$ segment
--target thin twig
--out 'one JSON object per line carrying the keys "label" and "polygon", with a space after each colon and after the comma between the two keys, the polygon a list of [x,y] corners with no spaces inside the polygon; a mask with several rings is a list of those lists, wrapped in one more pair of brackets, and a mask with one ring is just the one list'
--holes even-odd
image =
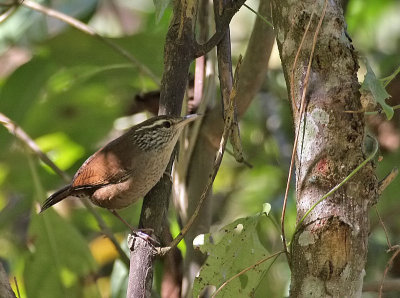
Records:
{"label": "thin twig", "polygon": [[[367,111],[363,109],[358,110],[356,111],[348,110],[342,111],[345,113],[357,114],[358,113],[364,113],[366,115],[375,115],[380,114],[384,111],[380,108],[378,110],[374,111]],[[400,105],[397,105],[393,106],[389,106],[394,110],[400,109]]]}
{"label": "thin twig", "polygon": [[238,277],[242,275],[248,271],[253,269],[259,265],[269,260],[274,257],[276,257],[285,252],[286,251],[282,250],[271,255],[258,261],[254,264],[244,269],[235,275],[230,278],[226,281],[213,293],[212,298],[216,297],[217,294],[228,284],[233,280]]}
{"label": "thin twig", "polygon": [[[242,163],[250,169],[254,168],[253,167],[253,166],[250,162],[245,159],[244,159],[240,162]],[[234,159],[235,157],[234,152],[228,148],[226,148],[225,151],[227,153],[233,157]]]}
{"label": "thin twig", "polygon": [[[382,113],[382,110],[381,109],[377,111],[365,111],[365,115],[374,115]],[[400,105],[396,105],[394,106],[390,107],[394,110],[400,109]]]}
{"label": "thin twig", "polygon": [[392,246],[390,241],[386,227],[381,217],[377,207],[375,205],[375,210],[378,217],[380,223],[384,231],[388,247],[388,249],[391,249]]}
{"label": "thin twig", "polygon": [[302,119],[304,114],[305,108],[306,95],[311,66],[316,43],[318,34],[320,30],[325,14],[327,6],[327,0],[325,0],[325,4],[318,24],[314,36],[308,66],[304,82],[304,86],[301,101],[300,110],[294,143],[292,153],[291,160],[286,187],[283,207],[282,210],[281,222],[282,240],[284,249],[290,265],[290,257],[287,248],[285,232],[284,224],[286,208],[289,190],[291,178],[297,146],[298,140],[300,133],[300,127]]}
{"label": "thin twig", "polygon": [[396,246],[393,246],[392,249],[395,249],[395,252],[389,260],[386,266],[382,279],[379,291],[379,298],[382,298],[383,289],[384,283],[384,281],[389,270],[392,264],[394,259],[400,254],[400,248],[397,244]]}
{"label": "thin twig", "polygon": [[186,224],[178,235],[173,240],[167,247],[159,248],[157,253],[162,256],[169,252],[173,248],[178,245],[181,240],[182,240],[197,218],[199,213],[206,198],[212,186],[221,164],[227,142],[230,134],[231,128],[233,121],[233,116],[234,106],[236,99],[239,71],[241,63],[241,57],[240,57],[236,68],[234,82],[234,86],[231,93],[230,98],[230,107],[231,113],[228,113],[229,116],[225,118],[225,123],[223,132],[220,143],[219,149],[216,155],[213,168],[212,174],[210,174],[208,181],[203,191],[196,208],[192,215]]}
{"label": "thin twig", "polygon": [[101,231],[105,236],[109,238],[118,252],[120,256],[122,261],[125,265],[129,266],[130,262],[128,257],[124,251],[115,237],[112,231],[107,225],[103,219],[100,215],[91,204],[91,203],[86,200],[81,200],[89,212],[94,216]]}
{"label": "thin twig", "polygon": [[292,106],[297,108],[298,110],[297,104],[295,100],[294,91],[294,74],[296,69],[298,58],[300,54],[305,39],[311,24],[312,19],[314,14],[314,9],[311,14],[310,19],[307,25],[301,41],[299,46],[294,60],[292,69],[291,73],[290,90],[291,92]]}
{"label": "thin twig", "polygon": [[22,298],[21,297],[18,284],[16,276],[14,276],[14,281],[17,292],[17,294],[18,298]]}
{"label": "thin twig", "polygon": [[16,5],[12,5],[14,6],[10,6],[4,13],[0,15],[0,24],[4,22],[6,20],[16,11],[17,7]]}
{"label": "thin twig", "polygon": [[258,17],[262,20],[272,28],[273,28],[273,27],[272,23],[268,21],[266,17],[265,17],[255,10],[249,6],[245,3],[242,5],[244,6],[252,12]]}
{"label": "thin twig", "polygon": [[48,157],[45,153],[41,151],[39,147],[26,133],[22,128],[17,125],[10,119],[2,113],[0,113],[0,122],[10,133],[14,135],[30,148],[35,154],[57,174],[67,182],[70,182],[70,177],[63,171],[56,166]]}
{"label": "thin twig", "polygon": [[398,68],[390,75],[384,78],[380,79],[383,83],[385,88],[386,86],[387,88],[387,86],[400,72],[400,66],[398,66]]}
{"label": "thin twig", "polygon": [[[15,136],[20,140],[37,156],[57,174],[65,181],[68,183],[70,182],[70,177],[63,171],[57,167],[39,147],[29,136],[22,128],[17,125],[10,119],[2,113],[0,113],[0,122],[9,132]],[[122,249],[117,240],[102,218],[89,202],[82,200],[84,205],[95,218],[100,228],[101,232],[109,238],[119,253],[123,262],[129,266],[129,259],[125,253]]]}
{"label": "thin twig", "polygon": [[[232,66],[231,43],[229,26],[227,26],[225,35],[217,45],[217,49],[218,69],[221,93],[223,107],[224,119],[226,118],[229,110],[230,100],[230,95],[233,83]],[[244,160],[240,137],[240,132],[237,117],[237,109],[235,104],[234,109],[234,118],[229,138],[231,144],[233,149],[233,155],[238,162],[242,162]],[[219,16],[218,13],[218,9],[221,11],[228,2],[227,0],[214,0],[214,13],[216,20]]]}
{"label": "thin twig", "polygon": [[25,0],[20,4],[24,6],[40,12],[44,14],[62,21],[79,30],[89,35],[97,38],[129,61],[142,72],[147,75],[160,87],[160,79],[145,65],[138,60],[127,51],[111,40],[98,34],[94,29],[80,21],[72,17],[60,12],[44,6],[30,0]]}
{"label": "thin twig", "polygon": [[238,10],[239,10],[246,0],[238,0],[236,1],[230,1],[223,9],[222,16],[221,14],[219,18],[215,19],[216,23],[216,31],[214,34],[206,43],[202,44],[195,43],[194,48],[194,58],[196,58],[204,55],[207,53],[218,44],[225,34],[227,26],[228,26],[231,20]]}
{"label": "thin twig", "polygon": [[399,172],[398,168],[396,167],[394,167],[380,182],[379,180],[378,187],[378,194],[381,195],[386,188],[390,185],[397,176]]}

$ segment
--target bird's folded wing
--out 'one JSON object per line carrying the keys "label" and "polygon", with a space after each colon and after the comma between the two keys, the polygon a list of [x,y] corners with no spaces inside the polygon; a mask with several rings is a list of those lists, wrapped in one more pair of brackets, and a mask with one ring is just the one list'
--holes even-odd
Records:
{"label": "bird's folded wing", "polygon": [[111,152],[106,150],[98,152],[92,156],[83,164],[74,177],[72,184],[73,189],[81,188],[94,187],[96,188],[103,185],[119,183],[127,179],[131,174],[130,170],[124,168],[120,159],[116,155]]}

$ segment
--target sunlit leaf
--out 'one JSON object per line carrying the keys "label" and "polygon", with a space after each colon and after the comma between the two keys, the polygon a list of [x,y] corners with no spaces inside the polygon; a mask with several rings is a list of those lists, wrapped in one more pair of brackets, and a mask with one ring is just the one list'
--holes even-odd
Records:
{"label": "sunlit leaf", "polygon": [[43,151],[49,154],[49,155],[58,167],[63,170],[67,169],[83,156],[85,151],[83,147],[69,139],[67,135],[61,132],[56,133],[44,135],[40,137],[35,140],[36,142]]}
{"label": "sunlit leaf", "polygon": [[103,265],[112,261],[119,257],[119,256],[118,252],[113,244],[110,239],[105,237],[101,235],[94,239],[90,242],[90,250],[94,258],[99,265]]}
{"label": "sunlit leaf", "polygon": [[392,118],[394,114],[393,108],[385,102],[385,99],[389,98],[390,96],[383,85],[382,81],[376,78],[375,74],[372,69],[367,60],[366,61],[367,72],[366,74],[360,90],[363,90],[371,93],[373,98],[376,102],[380,104],[384,111],[388,120]]}
{"label": "sunlit leaf", "polygon": [[263,206],[263,211],[268,217],[270,210],[271,212],[271,205],[268,203],[264,203]]}
{"label": "sunlit leaf", "polygon": [[[257,225],[265,213],[261,213],[254,216],[239,219],[224,227],[216,233],[200,235],[194,240],[197,243],[204,243],[198,247],[203,252],[209,256],[201,269],[198,277],[196,277],[193,288],[193,297],[197,297],[206,286],[214,286],[217,288],[230,278],[244,269],[252,265],[262,258],[267,256],[268,252],[260,242],[257,233]],[[248,297],[253,294],[262,276],[262,272],[266,269],[267,264],[264,263],[238,277],[231,282],[219,292],[218,297]]]}

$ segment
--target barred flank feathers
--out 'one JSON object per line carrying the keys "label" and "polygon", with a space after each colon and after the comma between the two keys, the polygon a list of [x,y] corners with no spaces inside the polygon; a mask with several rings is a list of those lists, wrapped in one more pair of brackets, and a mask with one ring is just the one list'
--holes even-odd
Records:
{"label": "barred flank feathers", "polygon": [[71,188],[70,190],[71,185],[67,185],[50,196],[44,203],[41,208],[41,211],[38,213],[41,213],[53,205],[59,202],[69,196],[71,192]]}

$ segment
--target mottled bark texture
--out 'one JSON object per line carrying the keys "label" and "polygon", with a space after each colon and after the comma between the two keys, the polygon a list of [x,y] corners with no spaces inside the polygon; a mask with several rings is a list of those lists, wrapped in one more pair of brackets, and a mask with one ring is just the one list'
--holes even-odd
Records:
{"label": "mottled bark texture", "polygon": [[[300,134],[296,157],[296,194],[298,221],[309,210],[312,205],[356,168],[367,157],[362,148],[365,135],[364,115],[344,113],[345,110],[361,110],[359,87],[357,76],[358,65],[356,53],[345,31],[346,26],[340,0],[327,1],[326,13],[316,43],[306,96],[306,108],[300,129]],[[292,274],[291,297],[359,297],[361,292],[367,253],[368,232],[369,228],[368,208],[377,201],[377,184],[373,166],[368,164],[329,198],[318,205],[307,217],[297,233],[292,245],[291,264]],[[274,26],[276,31],[277,41],[290,97],[290,79],[297,50],[313,11],[314,15],[294,72],[293,91],[295,98],[292,108],[296,130],[300,115],[299,110],[314,34],[324,6],[325,0],[281,1],[275,0],[272,5]]]}
{"label": "mottled bark texture", "polygon": [[[193,0],[191,1],[175,1],[173,15],[166,38],[166,42],[164,52],[164,70],[160,95],[159,114],[179,115],[181,112],[183,99],[187,83],[189,67],[191,62],[194,58],[194,30],[197,8],[197,1]],[[145,196],[142,208],[139,227],[152,228],[156,238],[160,240],[162,234],[168,208],[171,191],[171,183],[170,178],[164,175],[160,182]],[[144,269],[140,271],[147,274],[137,274],[130,270],[129,281],[129,285],[141,285],[134,287],[128,287],[127,297],[150,297],[151,291],[154,261],[154,252],[152,246],[149,242],[144,242],[139,250],[135,247],[130,247],[131,251],[131,269],[134,264],[142,264]],[[165,171],[171,172],[172,164],[175,155],[173,154],[169,165]],[[162,245],[167,245],[167,243],[162,243]],[[135,243],[142,240],[138,239]]]}
{"label": "mottled bark texture", "polygon": [[0,297],[5,298],[14,298],[16,297],[14,293],[11,288],[8,278],[7,274],[4,269],[3,265],[0,262]]}
{"label": "mottled bark texture", "polygon": [[135,255],[139,255],[143,257],[139,261],[137,258],[131,257],[130,259],[129,276],[127,292],[126,298],[147,297],[151,297],[151,293],[153,277],[153,270],[148,270],[152,267],[154,255],[148,253],[148,242],[144,239],[137,237],[132,237],[130,236],[128,240],[128,244],[131,250],[135,252]]}

